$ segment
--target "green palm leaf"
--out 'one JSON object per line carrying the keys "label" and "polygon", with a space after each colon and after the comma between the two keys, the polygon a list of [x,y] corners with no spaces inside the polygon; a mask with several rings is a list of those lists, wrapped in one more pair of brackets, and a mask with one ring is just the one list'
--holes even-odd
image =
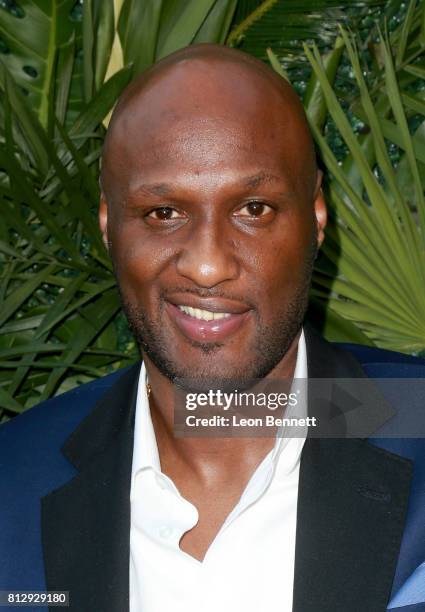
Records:
{"label": "green palm leaf", "polygon": [[388,5],[388,0],[354,0],[349,3],[338,0],[265,0],[261,2],[240,2],[236,13],[233,27],[227,39],[228,44],[238,46],[243,50],[262,59],[267,59],[267,47],[271,47],[281,62],[287,67],[293,63],[305,62],[302,52],[302,43],[308,41],[315,40],[318,45],[333,46],[337,24],[343,23],[351,27],[356,27],[364,16],[368,14],[370,10]]}
{"label": "green palm leaf", "polygon": [[228,32],[236,6],[238,0],[189,0],[185,2],[169,0],[139,2],[135,0],[124,0],[118,23],[118,30],[123,51],[124,64],[133,63],[134,75],[139,73],[163,57],[185,46],[199,42],[223,42]]}
{"label": "green palm leaf", "polygon": [[[318,262],[314,280],[313,295],[334,312],[353,323],[373,342],[385,348],[420,354],[425,348],[425,231],[424,220],[425,208],[417,152],[409,125],[409,111],[400,92],[399,78],[394,66],[389,44],[381,40],[379,49],[385,71],[383,85],[373,93],[373,86],[368,85],[356,48],[350,37],[343,30],[342,35],[359,92],[355,107],[369,127],[373,155],[366,155],[358,135],[353,129],[336,95],[317,48],[306,49],[306,54],[320,87],[327,110],[345,143],[351,163],[360,179],[361,188],[358,192],[352,187],[343,165],[335,158],[320,127],[312,122],[312,128],[318,145],[329,172],[327,191],[329,203],[332,209],[331,222],[323,248],[324,258]],[[397,180],[397,164],[391,160],[379,108],[385,108],[405,154],[403,161],[414,182],[415,210],[400,189]],[[403,58],[408,49],[405,36],[399,36],[405,49],[395,57]],[[388,101],[387,105],[377,104],[377,96],[382,100],[383,95]]]}
{"label": "green palm leaf", "polygon": [[50,102],[55,83],[56,74],[55,69],[60,51],[71,42],[73,36],[80,36],[80,23],[74,20],[72,12],[75,4],[74,0],[47,1],[43,0],[20,0],[19,5],[13,5],[15,10],[7,10],[4,6],[0,8],[0,34],[3,52],[0,59],[8,69],[16,84],[20,87],[27,97],[29,105],[36,113],[41,124],[47,128]]}

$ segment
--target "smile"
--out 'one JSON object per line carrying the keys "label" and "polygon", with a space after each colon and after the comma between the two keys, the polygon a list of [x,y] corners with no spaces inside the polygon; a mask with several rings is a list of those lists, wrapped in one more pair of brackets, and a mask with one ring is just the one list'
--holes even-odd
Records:
{"label": "smile", "polygon": [[222,312],[214,312],[207,310],[203,309],[195,308],[185,305],[179,305],[178,308],[187,315],[199,320],[210,321],[214,320],[218,320],[230,317],[232,313]]}
{"label": "smile", "polygon": [[[201,308],[182,303],[176,304],[166,301],[166,311],[173,324],[184,337],[192,341],[204,343],[213,342],[223,342],[233,335],[244,326],[251,316],[251,310],[230,304],[228,306],[230,312],[226,310],[226,305],[209,305],[212,309]],[[240,312],[231,312],[237,308]]]}

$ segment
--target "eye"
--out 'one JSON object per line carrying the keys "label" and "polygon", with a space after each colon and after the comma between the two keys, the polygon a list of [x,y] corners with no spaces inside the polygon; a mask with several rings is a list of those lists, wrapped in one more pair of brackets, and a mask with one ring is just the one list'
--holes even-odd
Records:
{"label": "eye", "polygon": [[167,206],[162,206],[155,209],[148,213],[147,217],[156,221],[164,221],[177,219],[182,218],[182,215],[175,209],[171,207]]}
{"label": "eye", "polygon": [[264,216],[269,213],[272,209],[271,207],[263,202],[253,200],[246,204],[236,212],[236,216],[243,217],[256,218]]}

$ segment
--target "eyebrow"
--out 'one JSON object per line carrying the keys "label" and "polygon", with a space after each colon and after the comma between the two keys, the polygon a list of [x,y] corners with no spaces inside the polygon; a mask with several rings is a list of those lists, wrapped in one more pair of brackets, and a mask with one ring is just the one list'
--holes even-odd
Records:
{"label": "eyebrow", "polygon": [[147,192],[154,195],[163,196],[169,194],[172,190],[172,185],[165,183],[156,183],[154,184],[143,184],[139,185],[135,191],[135,193],[142,192]]}
{"label": "eyebrow", "polygon": [[244,178],[242,182],[246,187],[255,188],[261,185],[266,182],[270,182],[282,180],[275,175],[263,172]]}
{"label": "eyebrow", "polygon": [[[245,187],[253,189],[267,182],[280,181],[279,177],[262,171],[262,172],[241,179],[240,183]],[[142,192],[149,193],[153,195],[161,196],[168,195],[173,192],[173,185],[168,183],[160,182],[162,183],[144,184],[139,185],[135,193]]]}

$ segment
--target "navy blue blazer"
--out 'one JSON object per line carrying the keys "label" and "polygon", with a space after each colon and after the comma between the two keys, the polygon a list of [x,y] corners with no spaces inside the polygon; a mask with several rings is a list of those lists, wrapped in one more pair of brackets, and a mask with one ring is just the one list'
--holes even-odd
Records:
{"label": "navy blue blazer", "polygon": [[[128,612],[129,540],[130,510],[129,498],[135,403],[139,364],[80,387],[37,406],[0,427],[0,590],[69,590],[71,612]],[[379,435],[368,439],[307,439],[301,456],[297,528],[293,612],[383,612],[389,610],[408,612],[425,612],[425,532],[425,444],[422,438],[386,438]],[[309,376],[315,378],[372,378],[374,386],[381,378],[425,378],[425,362],[401,354],[353,345],[331,345],[306,327],[307,353]],[[425,395],[416,385],[412,393],[387,398],[402,416],[423,407]],[[26,610],[40,611],[48,608],[33,607]]]}

